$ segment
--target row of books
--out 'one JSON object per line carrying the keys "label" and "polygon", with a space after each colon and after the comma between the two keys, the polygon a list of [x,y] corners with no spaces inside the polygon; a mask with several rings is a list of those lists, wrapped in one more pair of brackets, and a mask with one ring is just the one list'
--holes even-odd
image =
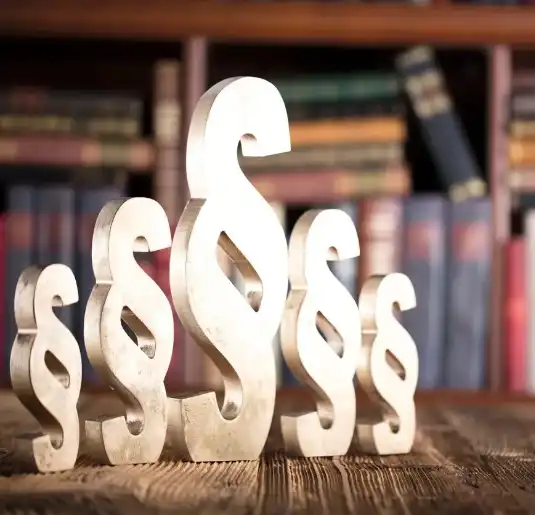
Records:
{"label": "row of books", "polygon": [[[356,298],[358,289],[354,278],[400,270],[401,261],[396,261],[401,242],[392,245],[403,218],[404,202],[400,199],[411,192],[411,176],[403,152],[406,135],[402,93],[405,87],[421,121],[445,185],[457,184],[478,173],[471,164],[469,152],[430,48],[421,47],[400,56],[398,71],[319,76],[309,75],[273,80],[285,101],[290,121],[293,152],[264,158],[241,158],[242,166],[251,181],[284,219],[285,204],[340,206],[358,220],[362,251],[356,276],[354,263],[335,263],[332,268]],[[179,173],[175,149],[179,144],[166,137],[170,116],[179,116],[174,109],[163,119],[163,106],[170,103],[157,92],[176,90],[177,63],[163,62],[156,65],[154,142],[141,139],[143,105],[135,95],[97,94],[46,91],[24,88],[0,92],[0,164],[28,165],[43,176],[43,183],[55,176],[57,170],[90,169],[92,175],[101,169],[162,172]],[[49,187],[20,186],[9,190],[8,212],[22,213],[19,224],[50,224],[48,229],[37,229],[36,242],[21,238],[28,230],[17,231],[18,244],[6,243],[5,249],[26,249],[26,258],[11,258],[17,265],[47,259],[47,244],[57,249],[65,231],[43,213],[61,205],[67,226],[75,227],[76,238],[65,245],[81,289],[79,307],[65,308],[66,312],[80,310],[70,322],[78,339],[82,341],[81,322],[89,284],[93,284],[90,262],[88,219],[94,219],[107,196],[123,196],[126,191],[106,186],[74,187],[57,181]],[[221,378],[193,342],[177,328],[175,352],[169,376],[174,382],[216,385]],[[168,256],[164,251],[152,260],[143,259],[143,266],[169,296],[168,273]],[[156,182],[155,198],[166,206],[156,188],[174,181],[160,178]],[[13,340],[13,325],[6,323],[6,343]],[[280,364],[281,384],[292,382]],[[11,292],[18,275],[9,271]],[[96,381],[86,363],[86,381]],[[91,216],[82,215],[87,201],[91,206]],[[280,344],[274,339],[275,354],[280,356]],[[1,170],[6,181],[10,167],[3,166]],[[76,240],[83,234],[87,236],[84,246]],[[163,80],[172,79],[173,86],[163,86]],[[169,165],[169,151],[173,151],[173,167]],[[21,170],[19,166],[14,175],[16,179]],[[48,238],[54,244],[43,243]],[[239,288],[239,276],[234,281]]]}
{"label": "row of books", "polygon": [[272,201],[295,202],[309,198],[326,201],[375,195],[404,195],[410,192],[410,172],[404,160],[403,151],[406,138],[406,126],[401,82],[394,71],[366,73],[297,76],[272,80],[285,101],[290,123],[292,152],[261,158],[242,158],[242,166],[252,182],[265,198]]}
{"label": "row of books", "polygon": [[[411,174],[404,157],[404,146],[407,134],[404,112],[403,89],[407,92],[422,125],[423,132],[445,188],[459,187],[480,177],[472,153],[450,100],[433,53],[428,47],[418,47],[398,56],[398,70],[346,74],[306,75],[274,79],[288,109],[293,152],[276,156],[242,159],[243,168],[259,191],[270,201],[305,202],[309,199],[324,202],[377,195],[405,195],[411,192]],[[169,102],[155,99],[155,134],[151,141],[141,138],[143,103],[136,95],[58,91],[24,88],[0,91],[0,165],[89,169],[92,173],[100,169],[125,169],[131,172],[146,173],[159,169],[163,162],[158,155],[168,147],[176,150],[177,142],[164,144],[166,127],[158,128],[158,119]],[[156,63],[155,91],[171,89],[157,86],[168,74],[158,72],[170,66]],[[169,116],[178,116],[178,110],[172,110]]]}
{"label": "row of books", "polygon": [[[341,209],[352,217],[358,230],[361,252],[357,259],[329,262],[332,272],[358,303],[358,294],[365,279],[372,275],[402,271],[410,277],[415,287],[418,307],[401,315],[402,322],[414,339],[419,351],[420,367],[419,388],[483,389],[487,385],[486,369],[488,334],[491,252],[491,200],[485,197],[453,203],[438,195],[414,195],[407,197],[385,197],[319,204],[314,207]],[[213,365],[193,345],[186,345],[180,351],[185,364],[183,381],[217,388],[220,384],[220,375]],[[286,386],[297,385],[296,380],[282,359],[279,335],[272,342],[279,373],[279,385]],[[281,203],[271,203],[289,237],[293,226],[286,214],[292,207]],[[238,289],[242,289],[240,277],[228,259],[220,254],[220,265]]]}
{"label": "row of books", "polygon": [[[388,197],[321,205],[342,209],[354,218],[359,234],[362,255],[356,260],[333,262],[332,271],[356,299],[363,281],[372,274],[402,271],[408,274],[415,286],[418,302],[417,309],[402,314],[402,321],[416,342],[420,357],[419,388],[481,388],[485,386],[488,307],[490,280],[490,201],[486,197],[452,204],[440,196],[424,195],[404,198]],[[32,264],[64,263],[73,269],[78,282],[80,301],[75,305],[58,308],[58,315],[80,342],[84,361],[84,382],[91,384],[99,383],[85,355],[83,343],[83,317],[94,279],[91,260],[91,241],[94,222],[101,208],[107,201],[123,196],[125,192],[113,187],[77,189],[67,185],[44,187],[21,184],[9,188],[7,215],[1,218],[0,267],[4,289],[3,302],[1,367],[3,380],[9,379],[9,355],[16,332],[13,308],[15,286],[21,271]],[[193,343],[181,341],[177,335],[168,379],[170,383],[216,386],[220,380],[217,370]],[[143,267],[169,296],[167,258],[159,253],[137,255]],[[274,352],[279,368],[281,385],[292,385],[295,381],[281,359],[280,342],[276,338]],[[285,217],[284,205],[275,205],[282,223]]]}
{"label": "row of books", "polygon": [[404,95],[406,94],[421,124],[423,137],[428,147],[444,188],[456,200],[486,194],[486,187],[460,120],[455,110],[434,52],[428,47],[416,47],[399,55],[396,61],[397,70],[348,74],[308,75],[273,79],[286,103],[290,121],[292,152],[259,158],[241,157],[242,167],[255,187],[270,201],[293,203],[328,202],[385,195],[404,196],[412,192],[412,175],[405,156],[407,132]]}
{"label": "row of books", "polygon": [[[333,272],[357,300],[362,283],[371,275],[402,271],[410,277],[416,290],[417,308],[400,314],[402,322],[415,341],[419,352],[420,367],[418,387],[422,389],[444,388],[461,389],[483,389],[486,385],[486,372],[491,256],[491,203],[488,197],[475,198],[460,202],[452,202],[439,195],[415,195],[405,198],[393,197],[376,198],[336,205],[352,215],[358,228],[361,250],[360,257],[334,267]],[[285,383],[292,382],[292,377],[286,372]]]}
{"label": "row of books", "polygon": [[127,168],[133,171],[147,171],[154,161],[153,148],[149,142],[142,139],[143,103],[141,99],[132,94],[124,93],[69,91],[59,91],[28,87],[18,87],[0,91],[0,164],[6,166],[77,168],[81,170],[94,170],[100,168]]}
{"label": "row of books", "polygon": [[[410,174],[403,160],[403,147],[406,136],[400,82],[395,73],[366,73],[335,76],[312,76],[275,82],[285,100],[291,124],[292,153],[261,160],[247,160],[243,167],[254,176],[254,183],[267,198],[277,197],[286,187],[271,188],[273,170],[285,171],[285,183],[294,184],[302,179],[301,172],[314,170],[322,181],[336,198],[373,194],[405,194],[410,191]],[[106,168],[125,168],[131,172],[146,173],[158,165],[154,142],[142,139],[142,102],[134,96],[66,91],[46,91],[29,87],[0,91],[0,165],[91,169]],[[315,179],[311,184],[319,185]]]}

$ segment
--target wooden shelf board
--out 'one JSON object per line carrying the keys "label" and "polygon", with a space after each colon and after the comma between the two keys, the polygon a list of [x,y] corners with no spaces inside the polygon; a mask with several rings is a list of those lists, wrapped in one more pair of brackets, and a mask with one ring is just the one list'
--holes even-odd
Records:
{"label": "wooden shelf board", "polygon": [[213,0],[76,0],[3,0],[0,13],[0,34],[18,36],[113,38],[145,40],[175,40],[198,35],[217,40],[302,43],[320,42],[330,44],[380,44],[391,45],[420,44],[471,45],[498,44],[535,45],[535,7],[504,7],[458,5],[372,5],[348,3],[291,2],[287,3],[217,2]]}

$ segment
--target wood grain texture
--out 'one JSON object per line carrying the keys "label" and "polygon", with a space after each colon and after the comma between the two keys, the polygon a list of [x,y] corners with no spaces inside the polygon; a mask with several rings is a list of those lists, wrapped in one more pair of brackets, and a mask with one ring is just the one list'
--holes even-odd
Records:
{"label": "wood grain texture", "polygon": [[[0,513],[109,514],[169,514],[173,513],[259,515],[379,513],[398,514],[433,514],[532,513],[535,508],[535,402],[482,404],[420,403],[418,410],[418,429],[413,452],[405,456],[375,457],[352,452],[343,458],[287,458],[281,451],[281,443],[275,426],[262,459],[251,462],[211,463],[199,464],[175,461],[167,449],[158,464],[114,467],[94,465],[83,453],[74,471],[49,474],[22,474],[9,451],[15,433],[37,430],[37,425],[11,392],[0,393]],[[111,395],[82,394],[79,405],[82,419],[100,412],[114,412],[119,404]],[[287,395],[277,406],[303,404],[303,398],[296,395]],[[359,417],[374,417],[362,402],[359,406]]]}
{"label": "wood grain texture", "polygon": [[290,2],[286,3],[220,2],[201,0],[153,0],[149,3],[138,0],[47,0],[3,0],[0,21],[0,33],[6,35],[111,38],[147,40],[179,40],[183,38],[200,35],[213,39],[292,42],[300,43],[321,42],[339,44],[444,44],[464,45],[495,44],[535,44],[535,11],[527,7],[503,7],[431,4],[427,6],[415,5],[366,5],[351,3]]}

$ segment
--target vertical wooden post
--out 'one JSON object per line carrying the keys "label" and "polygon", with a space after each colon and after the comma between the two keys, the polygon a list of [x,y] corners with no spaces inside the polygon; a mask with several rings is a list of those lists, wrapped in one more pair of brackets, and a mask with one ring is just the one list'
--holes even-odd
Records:
{"label": "vertical wooden post", "polygon": [[[204,37],[190,37],[183,42],[182,110],[182,125],[180,146],[181,150],[180,197],[181,210],[184,208],[189,198],[189,191],[187,183],[185,157],[188,132],[192,115],[198,101],[205,91],[207,87],[208,59],[208,40]],[[200,387],[215,386],[210,378],[216,374],[214,367],[189,334],[184,331],[184,374],[183,378],[187,386]]]}

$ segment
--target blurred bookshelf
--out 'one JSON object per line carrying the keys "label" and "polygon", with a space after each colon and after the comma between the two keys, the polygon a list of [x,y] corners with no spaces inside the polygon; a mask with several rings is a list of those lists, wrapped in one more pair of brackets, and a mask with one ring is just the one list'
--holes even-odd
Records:
{"label": "blurred bookshelf", "polygon": [[[8,384],[10,348],[14,333],[11,299],[21,267],[37,262],[62,262],[72,267],[80,285],[80,303],[61,310],[61,317],[82,343],[83,310],[93,283],[90,246],[92,225],[103,203],[118,196],[152,196],[164,206],[173,227],[188,198],[183,154],[189,121],[196,102],[208,87],[227,77],[252,74],[274,82],[285,100],[291,125],[292,153],[264,158],[240,158],[245,174],[276,210],[288,234],[301,213],[312,207],[343,209],[353,217],[360,233],[361,256],[354,262],[332,264],[332,271],[356,299],[364,278],[373,273],[406,272],[415,284],[419,307],[400,317],[420,348],[420,390],[483,390],[530,394],[535,392],[535,330],[528,315],[535,310],[535,214],[535,97],[534,8],[529,5],[438,2],[423,4],[370,2],[166,1],[111,0],[107,2],[6,0],[0,14],[0,41],[6,50],[0,60],[0,180],[1,198],[0,269],[4,285],[0,379]],[[174,353],[167,384],[220,387],[219,373],[183,331],[177,318]],[[141,264],[169,296],[167,251],[138,256]],[[280,386],[293,386],[297,383],[281,361],[277,338],[273,346],[279,358]],[[242,279],[222,252],[221,265],[239,289]],[[87,361],[83,379],[89,388],[99,384]]]}

